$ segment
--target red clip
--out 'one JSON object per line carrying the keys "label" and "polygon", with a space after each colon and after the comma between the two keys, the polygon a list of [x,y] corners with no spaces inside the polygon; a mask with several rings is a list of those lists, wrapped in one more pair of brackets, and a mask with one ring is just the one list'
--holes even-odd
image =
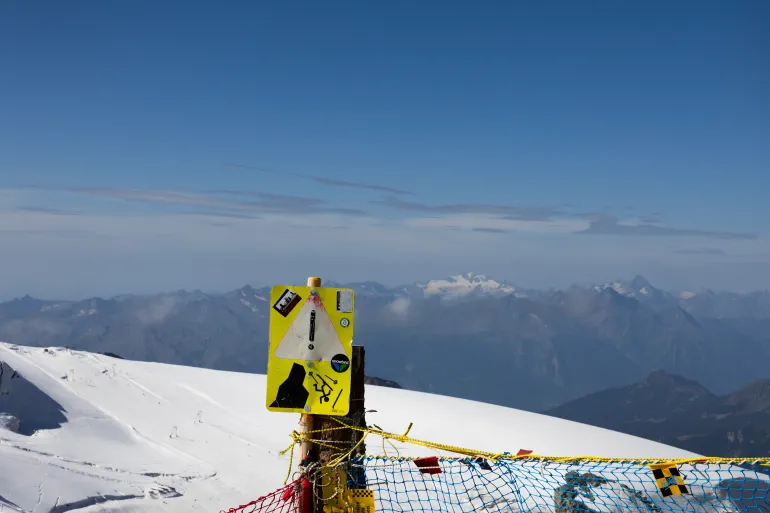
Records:
{"label": "red clip", "polygon": [[312,486],[310,482],[307,478],[302,478],[302,487],[300,507],[300,513],[311,513],[313,509],[313,493]]}
{"label": "red clip", "polygon": [[438,474],[442,473],[439,463],[438,458],[434,456],[418,458],[414,460],[415,465],[419,468],[421,473],[430,474]]}
{"label": "red clip", "polygon": [[529,450],[521,449],[517,452],[516,456],[521,456],[528,455],[533,453],[533,450]]}

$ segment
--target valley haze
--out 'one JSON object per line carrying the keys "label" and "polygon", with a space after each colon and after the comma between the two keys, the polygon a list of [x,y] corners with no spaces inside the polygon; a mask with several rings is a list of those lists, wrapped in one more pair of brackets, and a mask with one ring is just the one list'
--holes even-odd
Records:
{"label": "valley haze", "polygon": [[[428,280],[394,288],[373,281],[348,284],[357,292],[356,342],[368,347],[368,375],[395,382],[406,389],[438,393],[539,412],[607,388],[627,385],[655,371],[664,370],[695,380],[715,394],[728,394],[767,374],[766,362],[770,360],[770,291],[740,294],[697,289],[666,292],[639,275],[632,279],[546,290],[524,288],[486,276],[469,273],[438,280]],[[221,294],[181,291],[145,296],[128,295],[72,301],[39,300],[28,296],[0,303],[0,339],[29,346],[64,346],[88,351],[113,353],[128,359],[187,365],[241,372],[265,372],[268,338],[269,288],[246,286]],[[327,279],[324,286],[342,286]]]}

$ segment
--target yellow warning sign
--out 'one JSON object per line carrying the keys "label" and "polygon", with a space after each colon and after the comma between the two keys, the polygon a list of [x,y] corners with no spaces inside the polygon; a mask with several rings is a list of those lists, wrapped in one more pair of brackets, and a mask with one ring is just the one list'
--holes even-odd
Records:
{"label": "yellow warning sign", "polygon": [[669,463],[665,464],[660,464],[650,465],[657,485],[663,497],[668,497],[674,495],[685,494],[689,494],[689,490],[684,483],[684,480],[676,466]]}
{"label": "yellow warning sign", "polygon": [[354,323],[354,293],[352,289],[290,286],[274,286],[271,293],[269,344],[266,403],[268,410],[275,411],[344,416],[348,413],[351,381],[351,364]]}

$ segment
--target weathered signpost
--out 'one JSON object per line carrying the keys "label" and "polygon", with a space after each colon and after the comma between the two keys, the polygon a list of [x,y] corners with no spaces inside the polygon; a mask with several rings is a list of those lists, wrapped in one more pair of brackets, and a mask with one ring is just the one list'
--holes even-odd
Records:
{"label": "weathered signpost", "polygon": [[[308,472],[312,486],[303,490],[300,506],[301,513],[317,513],[340,509],[354,511],[360,506],[369,506],[373,512],[373,499],[353,497],[345,493],[348,488],[364,488],[361,478],[350,479],[352,473],[342,464],[339,476],[333,480],[334,490],[330,493],[330,475],[338,469],[315,470],[355,449],[356,454],[363,453],[363,444],[355,446],[360,440],[361,432],[342,427],[341,423],[365,428],[364,407],[364,348],[353,344],[354,320],[354,291],[346,288],[323,288],[319,277],[309,277],[306,286],[274,286],[271,292],[270,326],[266,406],[271,411],[300,413],[300,432],[304,434],[300,449],[301,467]],[[316,445],[310,438],[321,443]]]}

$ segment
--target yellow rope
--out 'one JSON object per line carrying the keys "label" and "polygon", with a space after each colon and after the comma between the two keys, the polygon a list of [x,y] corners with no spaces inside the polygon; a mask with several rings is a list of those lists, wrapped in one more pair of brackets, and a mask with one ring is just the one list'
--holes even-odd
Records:
{"label": "yellow rope", "polygon": [[325,466],[334,468],[338,465],[348,457],[353,454],[358,447],[363,443],[368,433],[364,433],[364,434],[358,442],[346,453],[340,456],[334,460],[330,460]]}
{"label": "yellow rope", "polygon": [[284,485],[286,485],[291,476],[291,472],[293,465],[293,461],[294,449],[297,441],[293,441],[290,446],[286,449],[280,452],[279,454],[282,455],[286,454],[288,451],[290,455],[288,471],[286,477],[284,481]]}
{"label": "yellow rope", "polygon": [[[629,463],[639,464],[668,463],[676,465],[692,463],[733,464],[757,464],[763,466],[770,466],[770,458],[766,457],[750,458],[731,458],[709,457],[678,459],[654,458],[612,458],[597,456],[548,456],[532,454],[516,455],[475,450],[457,446],[412,438],[408,436],[413,424],[411,423],[403,435],[387,432],[381,429],[365,428],[349,425],[336,418],[330,417],[341,426],[336,427],[313,430],[301,434],[295,431],[291,434],[293,441],[291,447],[302,442],[309,442],[333,449],[339,449],[316,439],[312,435],[338,430],[347,429],[363,433],[361,440],[351,449],[328,463],[323,467],[332,467],[337,465],[355,452],[367,435],[379,436],[384,440],[393,440],[399,442],[462,455],[475,458],[481,458],[494,461],[502,458],[511,460],[528,459],[557,463],[564,462]],[[396,459],[414,460],[414,458],[400,458]],[[393,460],[389,456],[381,459]],[[285,454],[288,449],[280,453]]]}

